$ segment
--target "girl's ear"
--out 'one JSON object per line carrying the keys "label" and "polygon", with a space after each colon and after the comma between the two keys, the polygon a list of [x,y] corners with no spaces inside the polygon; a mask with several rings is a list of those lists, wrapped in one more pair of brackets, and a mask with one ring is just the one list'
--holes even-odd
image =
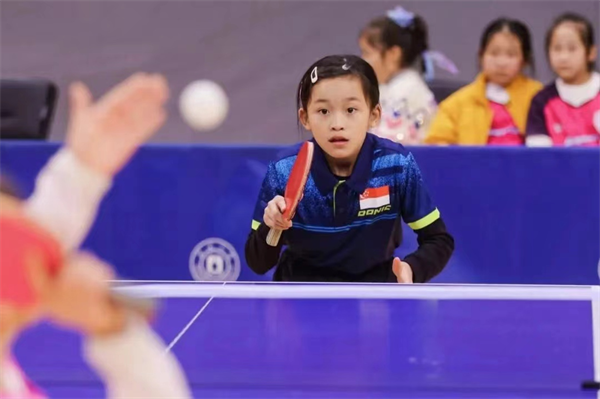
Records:
{"label": "girl's ear", "polygon": [[589,52],[588,59],[589,62],[593,62],[597,59],[598,53],[597,45],[596,47],[595,45],[591,47]]}
{"label": "girl's ear", "polygon": [[307,131],[310,131],[310,124],[308,120],[308,115],[305,109],[304,108],[300,108],[298,111],[298,117],[300,121],[300,122]]}
{"label": "girl's ear", "polygon": [[371,112],[369,120],[369,127],[373,129],[379,126],[381,118],[382,110],[381,106],[382,105],[378,104],[377,105]]}
{"label": "girl's ear", "polygon": [[402,60],[403,54],[402,49],[398,46],[392,46],[392,47],[386,50],[384,54],[384,58],[386,59],[390,59],[394,65],[402,65]]}

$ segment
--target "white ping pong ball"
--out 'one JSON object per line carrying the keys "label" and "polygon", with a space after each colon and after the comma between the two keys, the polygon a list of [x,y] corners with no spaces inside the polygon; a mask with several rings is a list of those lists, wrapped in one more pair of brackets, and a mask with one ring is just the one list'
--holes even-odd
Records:
{"label": "white ping pong ball", "polygon": [[209,80],[198,80],[187,85],[182,92],[179,99],[179,107],[181,116],[189,126],[198,131],[207,131],[216,129],[223,123],[228,113],[229,107],[229,101],[225,90],[218,84]]}

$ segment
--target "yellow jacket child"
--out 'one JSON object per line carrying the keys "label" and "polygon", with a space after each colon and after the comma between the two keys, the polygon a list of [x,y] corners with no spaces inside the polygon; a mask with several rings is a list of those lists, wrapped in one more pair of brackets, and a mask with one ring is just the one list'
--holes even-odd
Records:
{"label": "yellow jacket child", "polygon": [[[458,91],[441,103],[424,142],[431,144],[485,145],[488,141],[493,119],[493,113],[486,95],[486,89],[487,83],[486,78],[483,74],[479,74],[475,81]],[[510,99],[506,106],[509,113],[512,117],[521,135],[525,132],[526,122],[531,100],[542,87],[542,83],[520,75],[505,89]]]}
{"label": "yellow jacket child", "polygon": [[479,58],[481,72],[475,81],[458,91],[441,103],[437,114],[432,123],[425,139],[426,144],[491,145],[523,145],[527,117],[532,98],[542,87],[541,83],[527,77],[523,73],[524,67],[533,65],[531,39],[528,27],[518,20],[501,18],[491,22],[485,30],[480,41]]}

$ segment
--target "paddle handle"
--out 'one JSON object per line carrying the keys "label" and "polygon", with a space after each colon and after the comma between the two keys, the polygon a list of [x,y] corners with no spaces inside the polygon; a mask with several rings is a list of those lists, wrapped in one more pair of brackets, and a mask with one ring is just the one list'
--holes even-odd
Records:
{"label": "paddle handle", "polygon": [[270,230],[267,236],[266,241],[268,245],[275,247],[278,245],[282,232],[282,230],[274,229],[270,229]]}

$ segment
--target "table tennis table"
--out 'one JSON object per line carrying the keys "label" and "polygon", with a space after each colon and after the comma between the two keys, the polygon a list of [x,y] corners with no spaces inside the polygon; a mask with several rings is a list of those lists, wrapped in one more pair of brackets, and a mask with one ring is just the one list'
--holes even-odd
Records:
{"label": "table tennis table", "polygon": [[[600,398],[598,390],[581,388],[584,381],[600,381],[600,286],[325,284],[314,283],[162,282],[123,282],[114,288],[139,297],[160,298],[160,304],[154,326],[181,362],[196,398]],[[81,359],[79,336],[42,324],[26,332],[17,343],[15,354],[26,372],[53,398],[104,397],[102,385]]]}

